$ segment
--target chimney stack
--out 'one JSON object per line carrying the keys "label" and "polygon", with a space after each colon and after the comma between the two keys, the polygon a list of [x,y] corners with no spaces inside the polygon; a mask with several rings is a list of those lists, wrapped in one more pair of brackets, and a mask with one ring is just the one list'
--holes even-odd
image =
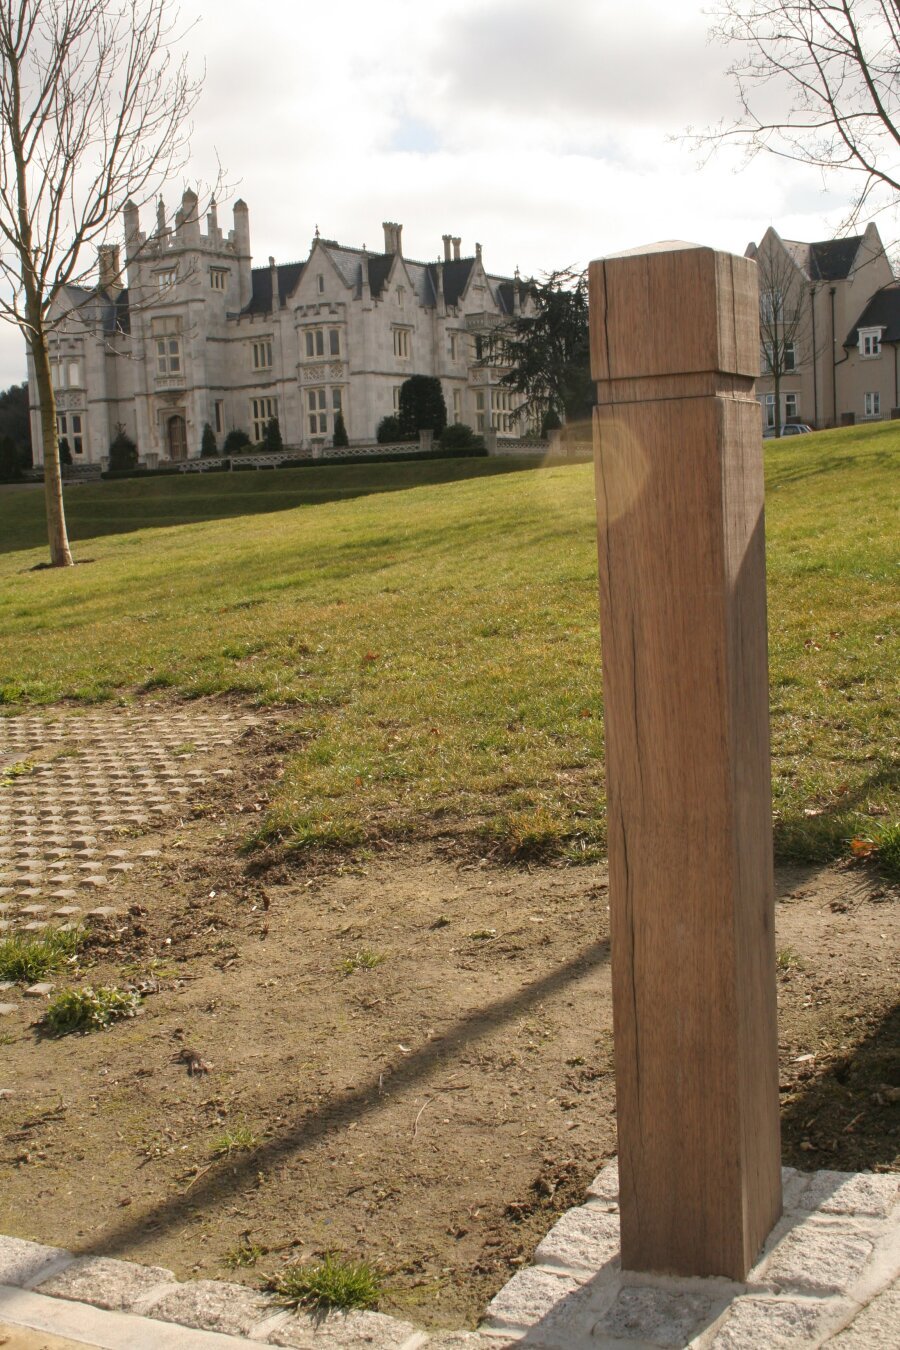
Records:
{"label": "chimney stack", "polygon": [[442,238],[444,249],[444,261],[448,262],[451,261],[451,234],[444,234]]}
{"label": "chimney stack", "polygon": [[122,289],[119,249],[118,245],[101,245],[98,249],[98,260],[99,282],[101,288],[113,296]]}
{"label": "chimney stack", "polygon": [[482,254],[482,245],[476,242],[475,249],[475,255],[477,260],[481,262]]}
{"label": "chimney stack", "polygon": [[273,313],[280,308],[280,298],[278,278],[278,271],[274,256],[269,255],[269,265],[271,277],[272,295],[272,311]]}
{"label": "chimney stack", "polygon": [[452,240],[454,260],[460,260],[461,254],[461,237],[453,237]]}
{"label": "chimney stack", "polygon": [[401,243],[402,225],[394,222],[383,222],[385,248],[384,250],[386,254],[401,254]]}

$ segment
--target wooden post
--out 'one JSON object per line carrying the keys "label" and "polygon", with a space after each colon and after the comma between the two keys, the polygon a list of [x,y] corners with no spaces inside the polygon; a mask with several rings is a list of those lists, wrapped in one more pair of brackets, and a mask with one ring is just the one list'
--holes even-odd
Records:
{"label": "wooden post", "polygon": [[612,961],[623,1268],[743,1279],[781,1211],[761,417],[753,393],[760,356],[756,264],[712,249],[673,242],[595,262],[590,267],[591,370],[598,387],[595,440],[608,799]]}

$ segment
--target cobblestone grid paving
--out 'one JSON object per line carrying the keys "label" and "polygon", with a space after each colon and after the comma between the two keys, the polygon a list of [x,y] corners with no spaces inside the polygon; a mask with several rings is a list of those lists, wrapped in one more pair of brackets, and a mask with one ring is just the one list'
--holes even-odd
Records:
{"label": "cobblestone grid paving", "polygon": [[64,927],[116,911],[116,882],[156,853],[142,848],[140,836],[173,822],[211,781],[231,774],[227,767],[214,767],[245,730],[261,720],[239,709],[193,706],[185,708],[100,709],[84,712],[46,715],[32,714],[0,719],[0,935],[15,930],[38,931],[50,925]]}

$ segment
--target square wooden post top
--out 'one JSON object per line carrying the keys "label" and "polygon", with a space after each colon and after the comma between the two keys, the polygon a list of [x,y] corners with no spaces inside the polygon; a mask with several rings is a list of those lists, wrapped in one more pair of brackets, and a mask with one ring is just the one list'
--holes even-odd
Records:
{"label": "square wooden post top", "polygon": [[670,241],[591,262],[589,272],[592,378],[601,383],[600,402],[604,402],[602,382],[613,382],[613,402],[621,382],[676,378],[717,375],[751,380],[759,374],[759,337],[757,267],[752,260],[702,246]]}

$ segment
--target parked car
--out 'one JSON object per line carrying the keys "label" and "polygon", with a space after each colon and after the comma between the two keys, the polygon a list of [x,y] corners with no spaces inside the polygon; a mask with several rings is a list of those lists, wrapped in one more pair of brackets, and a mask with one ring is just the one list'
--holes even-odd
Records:
{"label": "parked car", "polygon": [[[782,437],[811,433],[813,429],[808,424],[792,423],[782,425],[781,432]],[[775,428],[766,428],[764,431],[764,438],[775,438]]]}

